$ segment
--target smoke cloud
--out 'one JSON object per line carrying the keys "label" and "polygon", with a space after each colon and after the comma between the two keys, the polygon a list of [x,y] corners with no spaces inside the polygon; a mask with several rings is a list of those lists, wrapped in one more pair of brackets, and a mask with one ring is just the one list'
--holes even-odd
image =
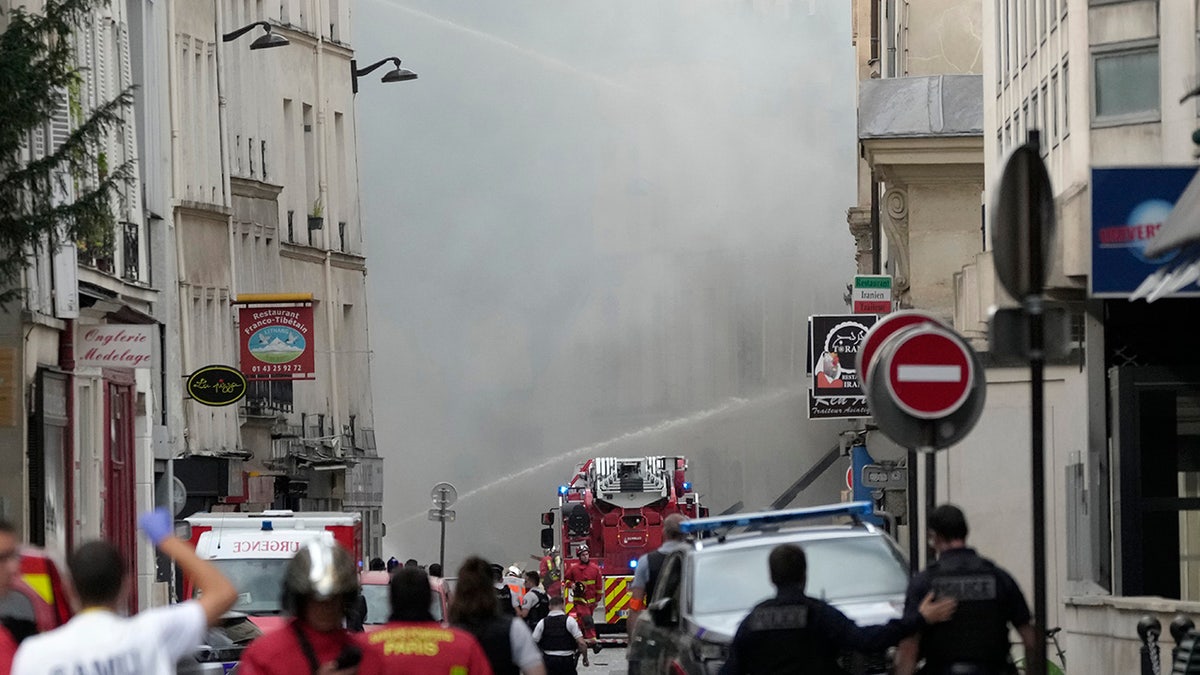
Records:
{"label": "smoke cloud", "polygon": [[[448,526],[447,565],[475,552],[506,563],[538,552],[539,513],[554,504],[556,490],[588,456],[684,455],[690,459],[692,481],[714,513],[742,500],[748,509],[768,505],[835,442],[839,424],[805,420],[806,321],[809,314],[845,312],[842,294],[853,273],[853,248],[844,213],[855,198],[854,74],[849,3],[826,0],[436,0],[361,0],[356,7],[355,53],[365,62],[395,54],[421,78],[391,86],[363,80],[357,100],[359,157],[368,255],[375,421],[379,450],[386,457],[385,514],[388,554],[436,560],[439,528],[425,518],[431,485],[445,479],[458,487],[457,521]],[[797,504],[836,501],[841,471],[804,492]]]}

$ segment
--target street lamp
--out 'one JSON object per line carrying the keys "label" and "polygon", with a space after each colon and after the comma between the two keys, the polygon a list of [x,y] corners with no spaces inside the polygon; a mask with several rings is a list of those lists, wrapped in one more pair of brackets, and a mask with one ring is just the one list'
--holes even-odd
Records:
{"label": "street lamp", "polygon": [[255,27],[260,26],[264,29],[265,34],[256,39],[251,43],[250,48],[252,50],[264,49],[285,46],[290,44],[289,40],[284,36],[273,33],[271,25],[265,21],[257,21],[229,33],[223,34],[223,41],[228,42],[232,41],[240,37]]}
{"label": "street lamp", "polygon": [[358,90],[357,78],[368,74],[386,63],[391,62],[395,64],[395,68],[387,72],[380,80],[386,83],[417,79],[418,75],[414,72],[401,66],[401,60],[397,57],[389,57],[358,70],[356,60],[352,59],[350,65],[352,76],[352,92],[356,94]]}

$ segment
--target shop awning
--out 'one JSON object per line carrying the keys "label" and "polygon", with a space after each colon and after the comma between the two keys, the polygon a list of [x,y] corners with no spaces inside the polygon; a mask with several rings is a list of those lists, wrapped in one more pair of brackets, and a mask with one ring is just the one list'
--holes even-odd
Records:
{"label": "shop awning", "polygon": [[1200,172],[1192,179],[1155,235],[1146,245],[1145,256],[1152,258],[1164,258],[1162,265],[1141,283],[1131,296],[1130,300],[1144,299],[1150,302],[1170,295],[1196,282],[1200,277]]}

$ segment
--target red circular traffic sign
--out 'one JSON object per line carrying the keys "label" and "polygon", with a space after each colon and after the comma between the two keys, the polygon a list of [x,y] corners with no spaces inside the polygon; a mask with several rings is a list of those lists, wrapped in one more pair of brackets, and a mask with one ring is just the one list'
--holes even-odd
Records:
{"label": "red circular traffic sign", "polygon": [[966,401],[974,383],[974,361],[968,347],[961,340],[938,325],[912,327],[895,338],[895,345],[885,357],[888,362],[880,364],[887,374],[887,389],[892,399],[900,409],[914,417],[926,420],[942,419],[956,412]]}
{"label": "red circular traffic sign", "polygon": [[893,335],[898,331],[909,326],[928,323],[940,324],[937,318],[925,312],[914,310],[907,310],[892,313],[880,318],[865,335],[858,351],[856,368],[862,388],[866,389],[872,359],[881,346]]}

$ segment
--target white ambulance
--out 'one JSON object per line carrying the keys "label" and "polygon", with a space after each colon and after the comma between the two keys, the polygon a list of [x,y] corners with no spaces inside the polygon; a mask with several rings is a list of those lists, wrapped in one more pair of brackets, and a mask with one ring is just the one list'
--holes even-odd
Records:
{"label": "white ambulance", "polygon": [[[345,512],[295,512],[288,510],[271,510],[255,513],[230,512],[216,513],[201,512],[185,518],[190,527],[190,540],[201,558],[213,562],[237,587],[240,597],[232,610],[246,613],[264,630],[278,623],[282,610],[282,585],[288,561],[306,544],[315,539],[323,539],[339,544],[348,550],[355,561],[362,563],[362,523],[360,514]],[[194,592],[191,580],[184,577],[184,598],[191,598]]]}

